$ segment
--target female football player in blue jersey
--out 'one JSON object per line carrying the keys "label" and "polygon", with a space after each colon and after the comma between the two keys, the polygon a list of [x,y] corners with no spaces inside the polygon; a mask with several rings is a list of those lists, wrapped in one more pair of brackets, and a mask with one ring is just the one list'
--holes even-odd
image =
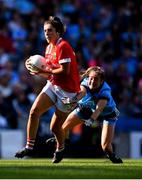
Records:
{"label": "female football player in blue jersey", "polygon": [[[123,161],[113,152],[112,143],[114,135],[115,126],[119,113],[119,112],[116,107],[116,104],[111,94],[111,89],[110,87],[104,79],[104,71],[101,67],[95,66],[96,67],[91,67],[86,70],[82,77],[81,87],[81,91],[77,98],[82,100],[79,101],[79,102],[77,107],[71,112],[66,120],[63,124],[62,127],[63,137],[64,137],[67,131],[71,129],[75,126],[83,122],[88,126],[91,126],[94,122],[98,123],[102,127],[101,140],[101,145],[103,150],[106,154],[109,159],[114,163],[123,163]],[[63,157],[64,151],[63,151],[59,153],[58,158],[58,162],[60,162],[61,161]],[[60,144],[61,147],[64,147],[64,139]]]}

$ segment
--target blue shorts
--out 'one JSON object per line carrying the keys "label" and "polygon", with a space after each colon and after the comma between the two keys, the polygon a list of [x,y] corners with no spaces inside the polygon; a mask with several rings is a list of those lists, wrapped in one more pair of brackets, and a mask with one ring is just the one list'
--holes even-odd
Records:
{"label": "blue shorts", "polygon": [[[99,117],[97,120],[98,124],[101,125],[106,124],[111,125],[115,125],[117,120],[118,120],[119,112],[116,108],[116,112],[114,110],[114,114],[115,112],[116,114],[117,115],[113,117],[109,117],[108,114],[105,118],[105,116],[103,117]],[[83,121],[87,120],[83,117],[83,116],[80,111],[80,108],[78,107],[75,109],[74,109],[73,113],[79,118]]]}
{"label": "blue shorts", "polygon": [[100,126],[101,125],[105,124],[110,125],[115,125],[117,120],[116,118],[114,119],[105,119],[101,121],[99,121]]}

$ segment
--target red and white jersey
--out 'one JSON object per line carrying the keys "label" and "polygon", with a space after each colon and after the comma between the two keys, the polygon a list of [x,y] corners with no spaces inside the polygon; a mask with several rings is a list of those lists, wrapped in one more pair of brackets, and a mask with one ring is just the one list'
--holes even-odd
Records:
{"label": "red and white jersey", "polygon": [[60,64],[66,63],[70,63],[70,73],[67,75],[57,74],[56,76],[55,73],[50,81],[55,85],[59,86],[64,90],[72,93],[79,92],[80,88],[80,81],[78,69],[76,60],[76,56],[72,48],[67,41],[66,41],[61,38],[57,41],[56,45],[49,44],[46,49],[45,56],[48,67],[49,66],[54,69],[59,68],[60,66]]}

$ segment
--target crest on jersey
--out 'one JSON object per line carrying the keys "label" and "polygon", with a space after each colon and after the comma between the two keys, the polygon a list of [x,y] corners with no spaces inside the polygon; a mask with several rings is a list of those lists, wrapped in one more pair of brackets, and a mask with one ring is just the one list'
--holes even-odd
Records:
{"label": "crest on jersey", "polygon": [[54,52],[53,55],[53,59],[56,59],[56,52]]}

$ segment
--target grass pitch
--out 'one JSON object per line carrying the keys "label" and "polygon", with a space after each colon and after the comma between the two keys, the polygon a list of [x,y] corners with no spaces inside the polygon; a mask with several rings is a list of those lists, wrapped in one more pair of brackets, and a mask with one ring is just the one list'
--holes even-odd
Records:
{"label": "grass pitch", "polygon": [[124,163],[122,164],[113,164],[109,161],[105,159],[64,159],[61,163],[57,164],[53,164],[51,163],[51,159],[24,159],[20,160],[16,159],[17,160],[0,160],[0,178],[3,179],[112,179],[110,178],[117,179],[141,179],[142,177],[142,160],[136,160],[124,159]]}

